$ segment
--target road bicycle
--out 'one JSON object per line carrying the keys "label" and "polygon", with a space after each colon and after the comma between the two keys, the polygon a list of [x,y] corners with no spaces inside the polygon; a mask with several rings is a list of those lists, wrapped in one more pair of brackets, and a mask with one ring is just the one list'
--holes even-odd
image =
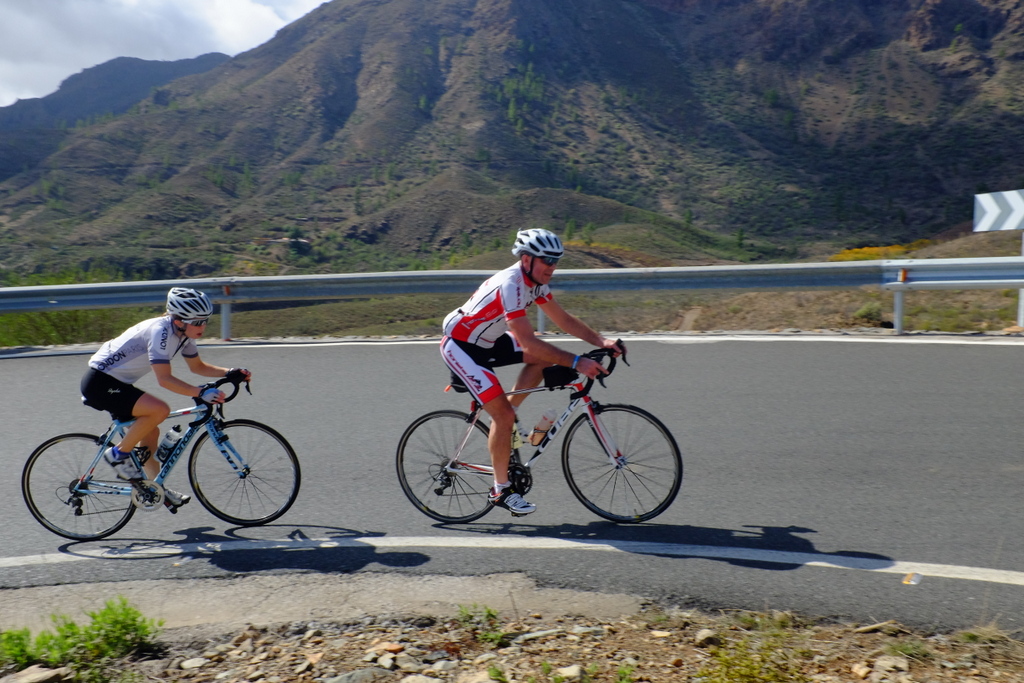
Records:
{"label": "road bicycle", "polygon": [[[195,398],[196,406],[171,412],[169,417],[196,416],[166,457],[155,480],[142,479],[129,482],[119,480],[102,455],[110,445],[117,444],[133,421],[116,419],[101,437],[77,432],[53,437],[38,446],[26,461],[22,476],[22,494],[33,517],[50,531],[72,540],[94,540],[109,536],[125,526],[137,510],[152,511],[163,507],[164,483],[189,444],[195,439],[188,463],[188,479],[198,501],[215,516],[234,525],[251,526],[269,523],[286,513],[297,498],[302,474],[296,454],[285,438],[266,424],[244,419],[223,421],[223,404],[214,405]],[[235,398],[243,381],[250,394],[249,384],[238,371],[206,386],[218,387],[230,382],[235,388],[225,400],[225,404]],[[136,447],[130,456],[140,469],[149,452]]]}
{"label": "road bicycle", "polygon": [[[579,407],[585,411],[569,425],[562,446],[561,460],[563,473],[574,496],[596,515],[615,522],[632,523],[650,520],[663,512],[674,502],[683,478],[683,462],[673,435],[657,418],[641,408],[623,404],[600,404],[589,396],[595,380],[582,378],[566,367],[545,368],[545,385],[508,393],[509,396],[551,390],[572,390],[567,408],[543,436],[529,460],[521,461],[517,426],[514,431],[508,476],[516,492],[526,495],[533,485],[532,466]],[[487,497],[494,478],[487,444],[488,426],[481,421],[482,406],[474,399],[469,413],[453,410],[438,410],[419,417],[403,433],[396,454],[397,475],[405,495],[424,514],[444,523],[467,523],[479,519],[492,509]],[[600,384],[615,369],[616,359],[610,349],[597,349],[584,355],[598,362],[610,360]]]}

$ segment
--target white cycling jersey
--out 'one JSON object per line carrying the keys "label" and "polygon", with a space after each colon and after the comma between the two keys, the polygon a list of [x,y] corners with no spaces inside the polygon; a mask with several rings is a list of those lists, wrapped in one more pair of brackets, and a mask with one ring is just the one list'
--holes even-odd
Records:
{"label": "white cycling jersey", "polygon": [[522,265],[518,262],[487,279],[464,305],[446,316],[443,327],[444,335],[456,340],[466,342],[485,348],[493,347],[497,339],[508,330],[508,321],[526,315],[527,308],[535,301],[542,305],[553,299],[549,286],[533,283],[522,270]]}
{"label": "white cycling jersey", "polygon": [[114,339],[105,342],[89,361],[89,367],[105,373],[126,384],[133,384],[150,371],[153,364],[169,364],[172,358],[180,351],[184,357],[198,357],[198,347],[193,339],[186,338],[180,339],[175,336],[172,320],[168,315],[139,322]]}

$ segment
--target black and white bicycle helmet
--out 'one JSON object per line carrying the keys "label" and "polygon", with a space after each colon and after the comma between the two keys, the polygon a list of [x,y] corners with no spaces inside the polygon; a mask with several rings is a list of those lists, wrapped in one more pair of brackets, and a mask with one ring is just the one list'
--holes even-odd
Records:
{"label": "black and white bicycle helmet", "polygon": [[546,229],[532,228],[518,232],[512,252],[515,256],[524,253],[539,257],[561,258],[564,251],[563,246],[558,236]]}
{"label": "black and white bicycle helmet", "polygon": [[167,297],[167,312],[179,319],[186,320],[205,319],[210,317],[213,313],[213,304],[205,293],[193,289],[180,287],[174,287],[169,290]]}

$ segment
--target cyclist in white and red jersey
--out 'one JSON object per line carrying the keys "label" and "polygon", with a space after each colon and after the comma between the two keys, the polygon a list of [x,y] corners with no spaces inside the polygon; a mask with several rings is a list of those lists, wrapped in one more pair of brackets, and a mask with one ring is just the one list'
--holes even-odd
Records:
{"label": "cyclist in white and red jersey", "polygon": [[536,506],[524,500],[509,482],[508,469],[512,434],[516,421],[516,410],[528,394],[507,398],[493,368],[524,362],[513,390],[532,388],[541,383],[544,368],[554,365],[570,367],[591,379],[606,371],[599,363],[561,349],[538,338],[526,315],[528,308],[534,301],[561,330],[597,347],[614,349],[619,356],[621,349],[614,340],[604,337],[561,307],[552,296],[549,284],[564,250],[560,239],[547,229],[530,229],[518,232],[512,253],[519,256],[519,261],[485,281],[465,304],[445,318],[440,352],[453,375],[453,385],[464,385],[481,404],[491,418],[488,442],[494,474],[494,485],[488,498],[492,504],[522,516],[535,511]]}
{"label": "cyclist in white and red jersey", "polygon": [[[174,287],[168,293],[166,315],[138,323],[114,339],[105,342],[89,361],[89,367],[80,384],[84,403],[96,409],[108,411],[118,420],[135,419],[120,442],[106,451],[104,457],[121,479],[140,479],[143,474],[127,455],[139,444],[155,454],[160,436],[159,426],[168,416],[170,408],[166,402],[135,387],[134,383],[152,369],[161,387],[178,394],[200,398],[211,403],[222,403],[225,395],[218,389],[197,387],[174,376],[170,368],[171,359],[180,352],[193,373],[207,377],[223,377],[230,369],[210,365],[200,359],[196,340],[202,336],[209,318],[213,312],[213,305],[205,294],[193,289]],[[165,504],[173,513],[192,498],[165,487]],[[156,478],[161,464],[154,458],[149,458],[143,465],[149,478]],[[247,380],[252,376],[248,370],[242,370]]]}

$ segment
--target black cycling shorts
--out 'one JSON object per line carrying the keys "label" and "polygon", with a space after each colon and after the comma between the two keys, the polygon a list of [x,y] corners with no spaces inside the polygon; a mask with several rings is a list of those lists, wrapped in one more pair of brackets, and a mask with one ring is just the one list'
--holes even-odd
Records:
{"label": "black cycling shorts", "polygon": [[110,412],[114,419],[123,421],[133,419],[133,407],[145,392],[132,385],[123,382],[103,372],[90,367],[83,377],[81,383],[81,393],[85,404],[97,410]]}
{"label": "black cycling shorts", "polygon": [[512,334],[506,333],[499,337],[491,348],[484,348],[470,343],[457,340],[451,340],[456,344],[479,365],[488,369],[522,363],[524,354]]}

